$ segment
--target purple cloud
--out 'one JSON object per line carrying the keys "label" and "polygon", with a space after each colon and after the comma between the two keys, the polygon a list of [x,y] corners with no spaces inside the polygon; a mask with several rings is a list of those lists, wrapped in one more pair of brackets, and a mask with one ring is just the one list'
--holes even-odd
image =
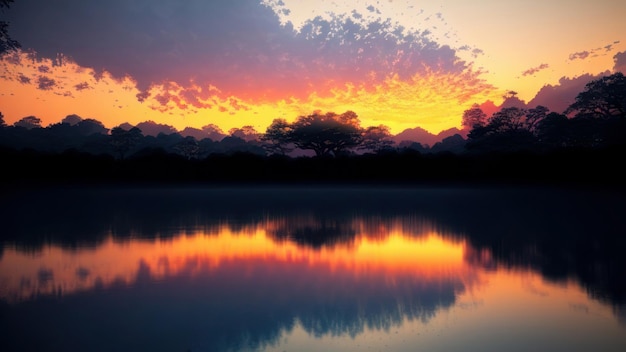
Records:
{"label": "purple cloud", "polygon": [[[148,0],[111,0],[104,2],[65,0],[65,6],[38,0],[20,0],[10,11],[13,35],[20,40],[24,48],[32,48],[39,56],[55,59],[60,52],[80,65],[95,69],[95,79],[101,78],[104,69],[117,78],[131,76],[137,83],[139,102],[148,99],[150,86],[174,82],[184,90],[178,92],[183,103],[202,108],[208,92],[194,87],[218,87],[221,97],[237,96],[248,101],[284,99],[291,96],[304,97],[312,91],[333,88],[348,82],[367,85],[380,83],[392,73],[402,80],[433,70],[455,74],[466,73],[471,66],[460,60],[456,51],[433,40],[428,31],[409,31],[388,20],[366,21],[361,14],[312,19],[297,32],[289,24],[282,26],[277,13],[286,9],[267,7],[258,0],[206,1]],[[169,99],[161,94],[160,103]],[[483,54],[475,49],[473,55]]]}
{"label": "purple cloud", "polygon": [[56,82],[55,80],[45,76],[39,76],[37,80],[37,85],[38,89],[43,90],[51,90],[56,87]]}
{"label": "purple cloud", "polygon": [[599,78],[601,75],[596,76],[587,74],[572,78],[562,77],[557,85],[546,85],[542,87],[533,99],[529,101],[528,106],[533,107],[540,105],[547,107],[552,111],[560,113],[564,112],[567,107],[573,103],[576,97],[584,88],[586,84],[592,80]]}
{"label": "purple cloud", "polygon": [[75,90],[80,91],[87,90],[85,89],[90,89],[90,85],[86,82],[82,82],[78,84],[77,84],[74,86]]}
{"label": "purple cloud", "polygon": [[23,84],[29,84],[31,83],[31,79],[30,78],[26,76],[21,73],[20,73],[17,78],[20,83]]}
{"label": "purple cloud", "polygon": [[522,76],[526,76],[533,75],[538,72],[545,69],[549,68],[549,65],[544,63],[536,67],[530,68],[522,72]]}
{"label": "purple cloud", "polygon": [[588,51],[581,51],[583,52],[578,52],[571,54],[570,53],[569,60],[572,61],[578,59],[584,60],[585,59],[589,57],[591,53]]}
{"label": "purple cloud", "polygon": [[616,54],[613,58],[615,63],[613,71],[617,72],[621,72],[626,74],[626,50],[625,52],[621,52]]}

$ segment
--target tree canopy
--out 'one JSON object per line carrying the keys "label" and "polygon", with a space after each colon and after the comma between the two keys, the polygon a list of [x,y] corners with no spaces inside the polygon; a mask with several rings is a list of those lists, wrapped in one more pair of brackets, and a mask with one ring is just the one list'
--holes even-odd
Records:
{"label": "tree canopy", "polygon": [[566,110],[566,114],[587,115],[598,118],[604,118],[616,116],[626,116],[626,77],[620,72],[594,80],[588,83],[585,87],[583,91],[578,94],[573,104]]}

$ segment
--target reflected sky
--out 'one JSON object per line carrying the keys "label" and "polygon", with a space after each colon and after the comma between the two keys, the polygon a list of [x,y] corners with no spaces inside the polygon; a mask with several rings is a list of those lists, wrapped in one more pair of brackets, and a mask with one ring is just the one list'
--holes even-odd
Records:
{"label": "reflected sky", "polygon": [[[590,261],[594,256],[581,257],[564,242],[555,252],[551,242],[537,242],[532,236],[504,245],[505,234],[496,242],[487,231],[481,237],[474,235],[475,227],[468,221],[449,222],[416,206],[377,212],[372,204],[333,215],[312,208],[273,212],[267,208],[232,217],[193,204],[178,213],[154,213],[154,218],[169,217],[161,231],[141,234],[147,219],[137,215],[135,222],[116,213],[99,212],[87,228],[97,230],[97,236],[84,235],[85,241],[48,229],[48,240],[24,241],[9,237],[3,241],[0,259],[0,328],[8,334],[1,344],[8,351],[50,350],[131,351],[233,351],[256,350],[280,351],[447,350],[518,351],[537,350],[566,351],[622,351],[626,346],[626,331],[620,284],[604,285],[608,278],[621,275],[613,260]],[[548,253],[558,253],[573,263],[586,261],[599,275],[590,278],[583,269],[559,275],[552,262],[543,257]],[[494,232],[528,231],[528,224],[491,222]],[[448,205],[450,193],[427,193],[431,200],[442,197]],[[604,247],[602,236],[594,235],[595,252]],[[527,219],[517,202],[509,208]],[[57,219],[53,229],[73,228]],[[545,222],[552,231],[559,225]],[[117,220],[105,224],[101,217]],[[571,239],[583,236],[568,232]],[[494,196],[478,192],[482,198]]]}

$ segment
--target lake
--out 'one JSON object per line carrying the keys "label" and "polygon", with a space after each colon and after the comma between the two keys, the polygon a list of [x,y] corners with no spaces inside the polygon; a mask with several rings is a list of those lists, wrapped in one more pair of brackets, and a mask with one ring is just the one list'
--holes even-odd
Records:
{"label": "lake", "polygon": [[537,188],[507,188],[295,187],[38,189],[6,192],[0,199],[3,227],[0,243],[0,343],[1,351],[566,351],[626,351],[626,199],[623,194],[604,191]]}

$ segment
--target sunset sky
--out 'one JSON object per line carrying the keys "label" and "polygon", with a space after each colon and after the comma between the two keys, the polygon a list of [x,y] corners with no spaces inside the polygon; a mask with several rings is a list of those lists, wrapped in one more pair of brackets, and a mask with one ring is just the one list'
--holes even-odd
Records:
{"label": "sunset sky", "polygon": [[125,122],[136,124],[148,120],[181,129],[216,124],[224,130],[250,125],[262,133],[275,117],[290,120],[316,110],[338,112],[355,110],[364,126],[385,124],[395,133],[418,126],[434,133],[460,125],[462,113],[473,104],[490,100],[499,105],[505,92],[513,90],[532,107],[540,103],[560,113],[589,79],[616,71],[626,71],[626,2],[619,0],[544,1],[532,0],[498,1],[334,0],[231,0],[227,1],[131,0],[90,1],[80,0],[17,0],[0,18],[10,21],[9,34],[23,45],[22,52],[5,55],[0,62],[0,109],[8,125],[30,114],[42,118],[44,126],[74,114],[102,121],[108,129]]}

